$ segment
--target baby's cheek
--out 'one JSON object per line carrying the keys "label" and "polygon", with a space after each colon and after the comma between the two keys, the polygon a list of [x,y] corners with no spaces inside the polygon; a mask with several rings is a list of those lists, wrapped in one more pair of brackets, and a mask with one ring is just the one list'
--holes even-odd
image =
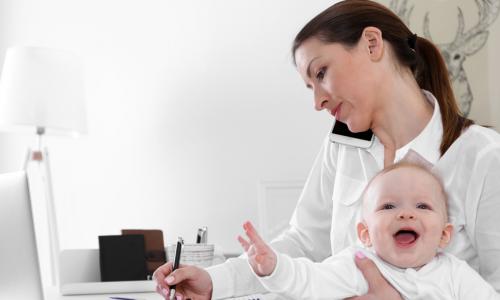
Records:
{"label": "baby's cheek", "polygon": [[390,237],[385,235],[375,234],[371,236],[371,245],[377,254],[378,255],[383,258],[388,255],[389,255],[390,249],[390,245],[392,245],[392,241]]}

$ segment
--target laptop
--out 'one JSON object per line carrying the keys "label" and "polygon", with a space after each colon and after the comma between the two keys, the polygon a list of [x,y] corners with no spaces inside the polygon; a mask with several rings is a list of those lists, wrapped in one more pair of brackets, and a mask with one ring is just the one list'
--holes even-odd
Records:
{"label": "laptop", "polygon": [[41,276],[37,250],[32,211],[28,187],[27,177],[25,172],[0,174],[0,299],[19,299],[44,300],[43,294]]}

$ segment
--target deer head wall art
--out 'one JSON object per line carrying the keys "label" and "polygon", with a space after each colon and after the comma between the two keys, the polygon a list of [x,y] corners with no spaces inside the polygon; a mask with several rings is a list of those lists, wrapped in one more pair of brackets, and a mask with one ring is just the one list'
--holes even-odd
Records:
{"label": "deer head wall art", "polygon": [[[499,15],[500,7],[500,0],[475,0],[478,13],[478,20],[476,24],[466,26],[462,8],[457,6],[457,12],[458,24],[454,39],[451,42],[443,43],[433,40],[431,36],[430,24],[432,20],[430,16],[432,12],[427,11],[424,18],[423,25],[423,29],[424,37],[434,42],[440,50],[446,62],[454,92],[462,112],[466,117],[470,112],[472,103],[474,98],[464,65],[465,60],[480,50],[487,42],[489,34],[488,28],[493,24]],[[410,5],[409,0],[391,0],[390,4],[390,8],[409,26],[410,17],[414,7],[419,1],[414,1],[414,5]],[[434,22],[443,22],[443,20],[434,20]]]}

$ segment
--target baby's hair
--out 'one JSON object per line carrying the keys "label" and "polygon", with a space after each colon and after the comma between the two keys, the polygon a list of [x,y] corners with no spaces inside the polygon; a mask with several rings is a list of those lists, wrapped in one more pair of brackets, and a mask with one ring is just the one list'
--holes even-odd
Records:
{"label": "baby's hair", "polygon": [[371,186],[374,180],[394,170],[404,168],[414,168],[422,171],[432,176],[436,181],[439,185],[442,194],[444,199],[445,210],[444,211],[446,219],[448,215],[447,213],[448,207],[447,202],[448,198],[446,193],[444,187],[443,183],[440,177],[436,173],[432,171],[430,167],[431,166],[428,162],[427,164],[417,160],[412,159],[406,160],[404,159],[396,163],[386,167],[375,175],[368,183],[365,188],[361,196],[362,201],[364,202],[365,196],[368,190]]}

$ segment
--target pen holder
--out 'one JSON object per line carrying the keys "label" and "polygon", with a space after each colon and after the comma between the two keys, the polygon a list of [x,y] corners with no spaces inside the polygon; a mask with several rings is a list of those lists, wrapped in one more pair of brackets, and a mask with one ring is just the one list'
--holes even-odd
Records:
{"label": "pen holder", "polygon": [[[182,248],[180,263],[185,264],[193,265],[201,267],[207,267],[213,265],[214,253],[214,244],[184,244]],[[171,244],[167,246],[167,261],[173,261],[175,257],[176,246],[175,244]]]}

